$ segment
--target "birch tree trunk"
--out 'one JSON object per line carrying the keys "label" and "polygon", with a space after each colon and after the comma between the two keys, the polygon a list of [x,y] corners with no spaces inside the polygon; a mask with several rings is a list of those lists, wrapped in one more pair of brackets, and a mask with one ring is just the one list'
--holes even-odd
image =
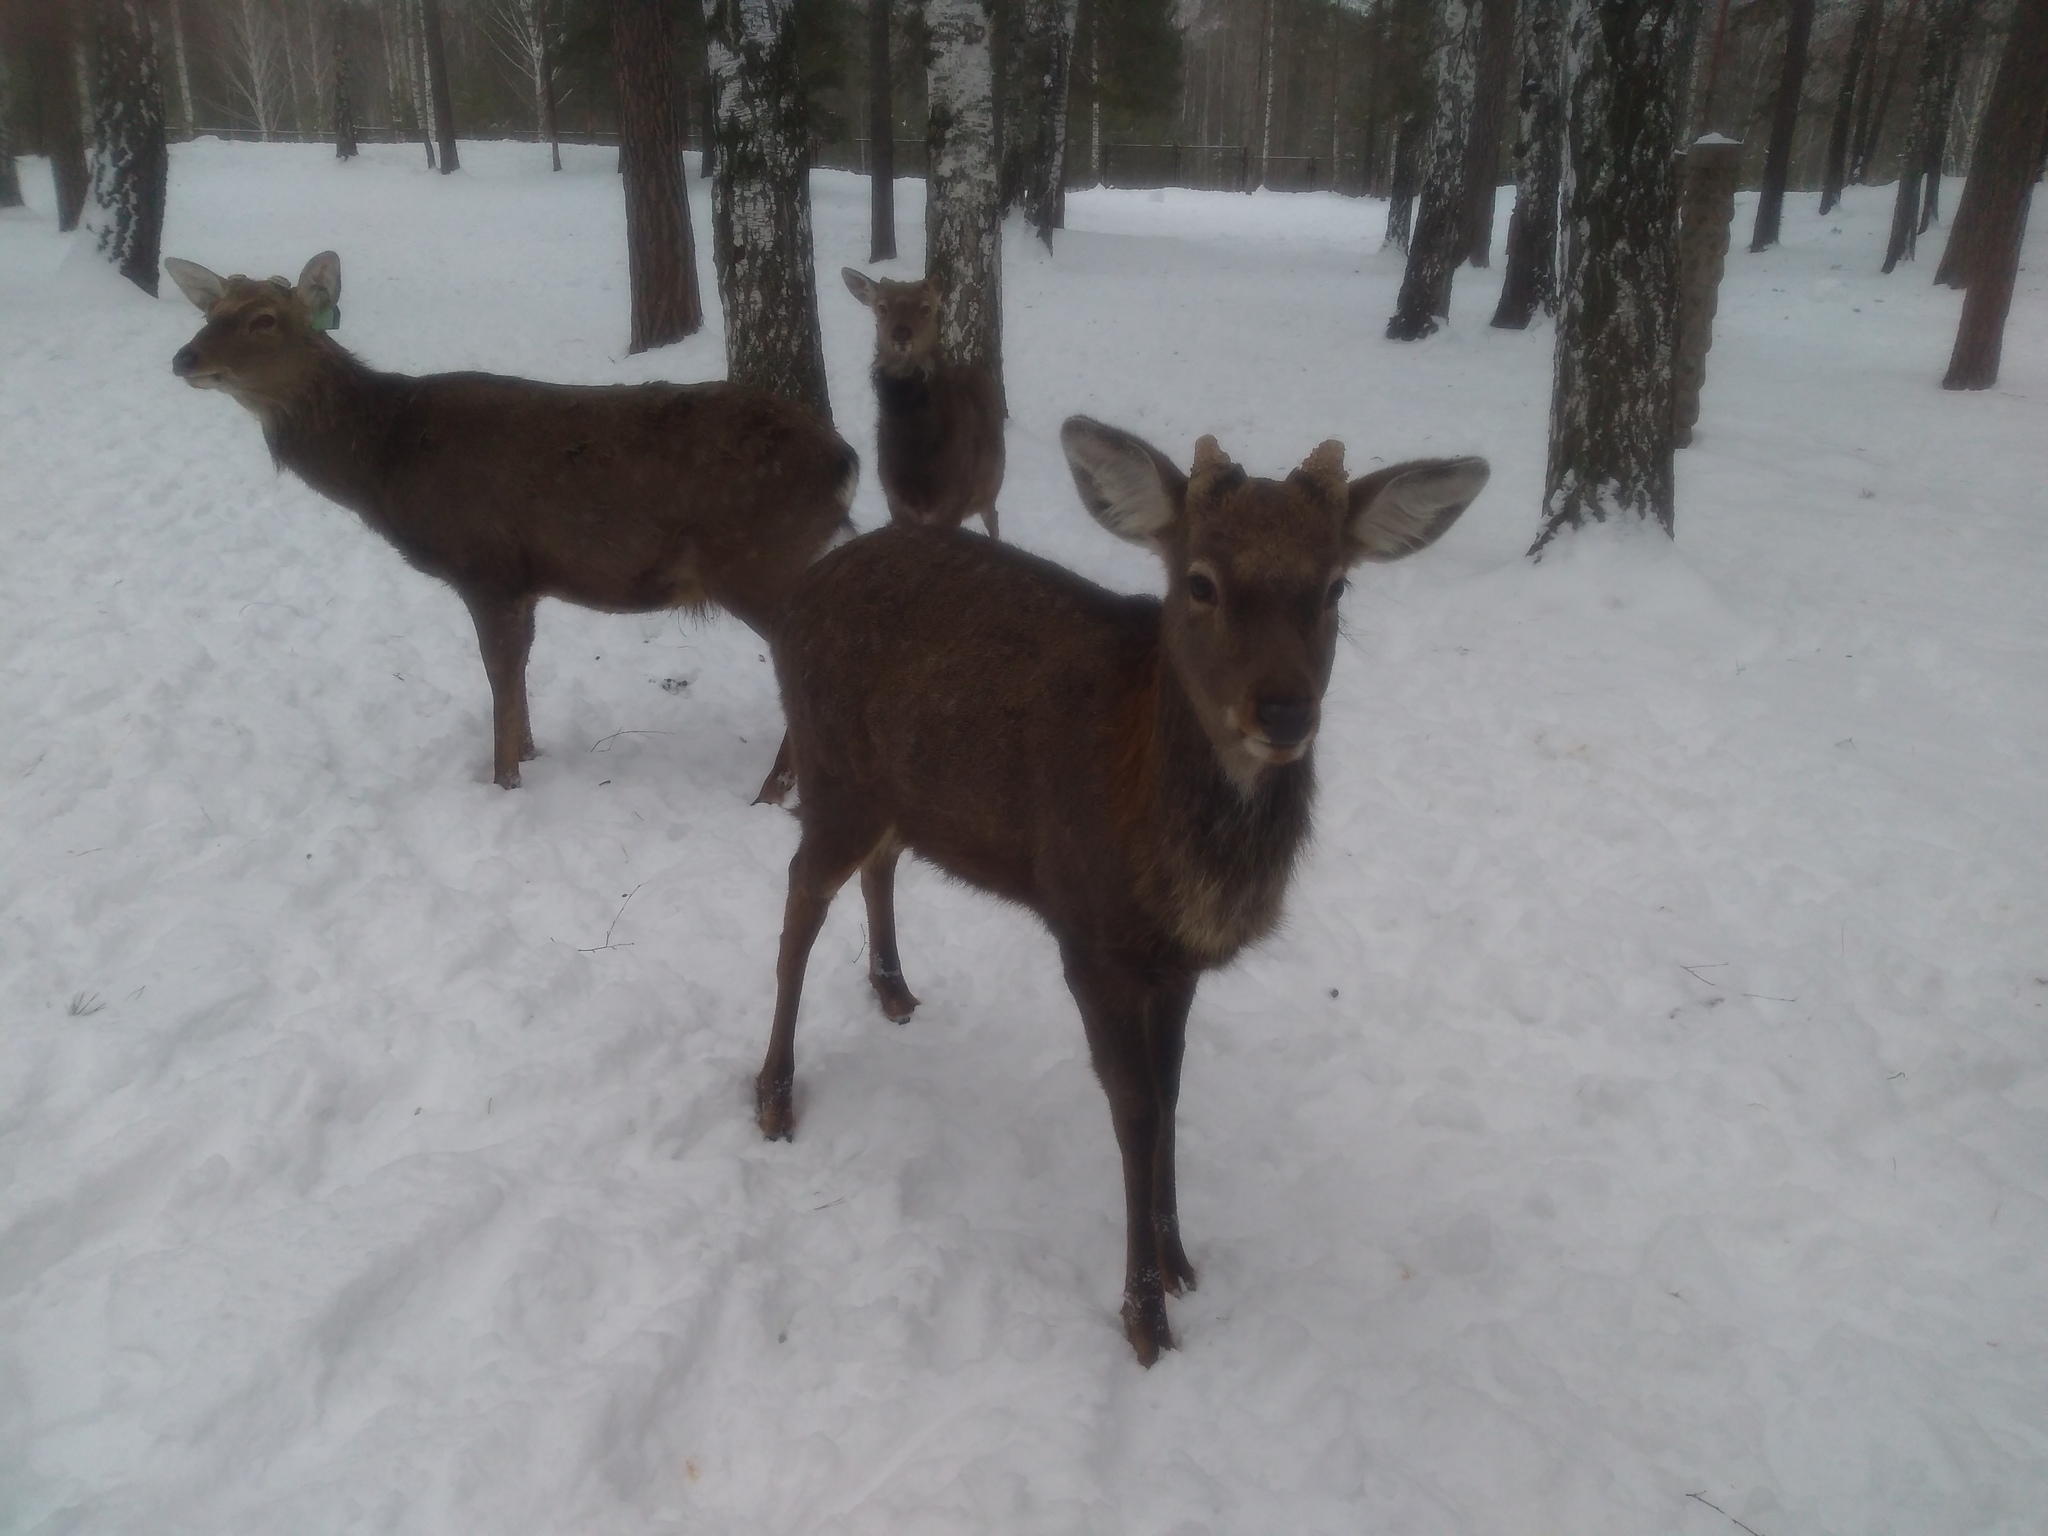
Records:
{"label": "birch tree trunk", "polygon": [[715,96],[714,254],[725,321],[729,379],[770,390],[832,419],[816,301],[804,99],[797,52],[795,0],[704,0],[711,81]]}
{"label": "birch tree trunk", "polygon": [[1862,0],[1845,58],[1827,148],[1819,213],[1825,217],[1838,202],[1846,179],[1848,154],[1857,91],[1880,18],[1882,0]]}
{"label": "birch tree trunk", "polygon": [[669,14],[661,0],[612,0],[611,13],[619,106],[620,161],[626,209],[631,307],[630,354],[678,341],[701,328],[703,318],[680,147],[681,135]]}
{"label": "birch tree trunk", "polygon": [[994,149],[988,13],[984,0],[927,0],[930,163],[927,204],[927,276],[941,289],[940,342],[949,359],[987,367],[1003,399],[1001,287],[1001,217]]}
{"label": "birch tree trunk", "polygon": [[1389,320],[1386,333],[1390,340],[1416,340],[1434,333],[1449,310],[1453,273],[1464,255],[1466,234],[1465,151],[1473,113],[1481,11],[1479,0],[1439,0],[1435,18],[1435,103],[1413,232],[1395,314]]}
{"label": "birch tree trunk", "polygon": [[1026,21],[1025,56],[1019,63],[1030,88],[1026,96],[1030,106],[1011,130],[1019,141],[1021,172],[1020,196],[1032,227],[1050,250],[1053,230],[1064,225],[1064,172],[1071,64],[1079,0],[1030,0]]}
{"label": "birch tree trunk", "polygon": [[897,253],[893,184],[894,180],[894,118],[889,18],[890,0],[869,0],[869,57],[868,61],[871,206],[871,263],[896,259]]}
{"label": "birch tree trunk", "polygon": [[1909,130],[1901,166],[1890,237],[1882,271],[1889,275],[1901,260],[1913,260],[1920,227],[1921,198],[1930,150],[1936,152],[1952,99],[1955,74],[1950,58],[1968,20],[1973,0],[1930,0]]}
{"label": "birch tree trunk", "polygon": [[1807,64],[1808,49],[1815,8],[1814,0],[1791,0],[1784,55],[1750,248],[1751,253],[1760,252],[1777,243],[1800,103]]}
{"label": "birch tree trunk", "polygon": [[92,186],[98,250],[127,278],[151,295],[156,295],[168,166],[163,94],[154,40],[142,0],[100,0],[96,8],[94,45]]}
{"label": "birch tree trunk", "polygon": [[1266,0],[1264,15],[1264,40],[1261,54],[1260,91],[1261,126],[1257,186],[1263,187],[1267,184],[1275,87],[1275,14],[1276,0]]}
{"label": "birch tree trunk", "polygon": [[1571,0],[1566,32],[1567,112],[1570,170],[1564,201],[1566,250],[1557,338],[1543,528],[1530,553],[1536,555],[1561,532],[1592,520],[1653,520],[1668,534],[1673,531],[1673,349],[1675,332],[1676,208],[1675,113],[1671,86],[1682,0]]}
{"label": "birch tree trunk", "polygon": [[1383,244],[1407,252],[1410,246],[1416,192],[1421,172],[1420,161],[1426,127],[1420,118],[1410,116],[1397,125],[1389,191],[1389,210]]}
{"label": "birch tree trunk", "polygon": [[420,0],[399,0],[406,47],[405,54],[407,81],[410,93],[413,123],[420,136],[427,166],[432,170],[436,165],[430,110],[428,106],[427,61],[419,8]]}
{"label": "birch tree trunk", "polygon": [[337,158],[345,160],[358,154],[353,97],[350,89],[348,46],[351,12],[345,0],[329,0],[327,16],[330,35],[332,78],[330,89],[332,106],[332,124]]}
{"label": "birch tree trunk", "polygon": [[1556,260],[1559,200],[1565,143],[1563,113],[1564,0],[1523,0],[1520,30],[1521,73],[1518,130],[1515,147],[1516,199],[1509,227],[1505,279],[1493,326],[1514,329],[1526,329],[1538,309],[1554,315],[1557,309]]}
{"label": "birch tree trunk", "polygon": [[438,142],[440,174],[447,175],[459,169],[451,86],[441,24],[439,0],[420,0],[422,28],[435,133]]}

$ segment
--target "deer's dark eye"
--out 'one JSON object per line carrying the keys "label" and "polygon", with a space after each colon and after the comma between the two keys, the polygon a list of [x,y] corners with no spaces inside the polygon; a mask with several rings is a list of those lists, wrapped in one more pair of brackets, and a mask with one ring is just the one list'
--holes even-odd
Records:
{"label": "deer's dark eye", "polygon": [[1347,578],[1339,578],[1330,585],[1327,591],[1325,601],[1327,607],[1335,608],[1348,589],[1350,584]]}
{"label": "deer's dark eye", "polygon": [[1218,595],[1214,581],[1206,575],[1196,572],[1188,575],[1186,584],[1188,595],[1193,602],[1206,606],[1215,605]]}
{"label": "deer's dark eye", "polygon": [[251,318],[247,327],[252,331],[260,331],[272,329],[276,324],[276,318],[274,314],[267,312],[260,312]]}

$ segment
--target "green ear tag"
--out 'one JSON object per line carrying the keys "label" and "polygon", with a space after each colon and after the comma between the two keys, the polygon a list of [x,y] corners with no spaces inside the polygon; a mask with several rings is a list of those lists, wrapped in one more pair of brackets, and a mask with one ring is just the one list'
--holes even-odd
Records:
{"label": "green ear tag", "polygon": [[329,305],[315,312],[312,318],[312,325],[315,330],[326,331],[338,328],[340,321],[340,313],[338,305]]}

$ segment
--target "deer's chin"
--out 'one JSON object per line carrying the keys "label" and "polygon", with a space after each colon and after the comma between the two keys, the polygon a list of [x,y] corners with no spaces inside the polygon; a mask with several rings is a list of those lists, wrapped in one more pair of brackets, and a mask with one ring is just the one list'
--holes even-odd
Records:
{"label": "deer's chin", "polygon": [[1282,746],[1255,735],[1246,734],[1243,739],[1244,750],[1263,766],[1281,766],[1299,761],[1307,755],[1315,739],[1315,732],[1311,733],[1301,741],[1290,745]]}
{"label": "deer's chin", "polygon": [[207,390],[222,390],[227,387],[221,375],[217,373],[191,374],[185,376],[185,381],[191,388]]}

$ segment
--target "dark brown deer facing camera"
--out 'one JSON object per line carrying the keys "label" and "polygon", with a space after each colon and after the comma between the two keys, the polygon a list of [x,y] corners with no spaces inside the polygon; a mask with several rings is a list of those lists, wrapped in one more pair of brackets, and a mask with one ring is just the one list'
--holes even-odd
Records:
{"label": "dark brown deer facing camera", "polygon": [[759,390],[724,383],[570,386],[476,373],[409,376],[371,371],[313,323],[340,299],[339,259],[331,251],[312,258],[297,282],[226,277],[174,258],[164,266],[207,323],[172,359],[173,372],[196,387],[224,390],[258,417],[275,462],[362,518],[419,569],[455,587],[473,618],[494,701],[494,782],[508,790],[520,784],[520,763],[535,756],[524,683],[537,601],[544,596],[612,613],[721,606],[765,638],[802,571],[843,527],[858,477],[858,455],[811,413]]}
{"label": "dark brown deer facing camera", "polygon": [[1005,474],[1004,416],[992,375],[979,365],[949,361],[942,355],[938,325],[940,291],[929,279],[914,283],[870,279],[850,266],[841,272],[850,293],[873,311],[877,329],[873,377],[878,399],[878,473],[893,521],[951,528],[978,514],[991,537],[998,537],[997,497]]}
{"label": "dark brown deer facing camera", "polygon": [[958,878],[1034,910],[1056,937],[1122,1151],[1129,1240],[1122,1320],[1142,1363],[1172,1345],[1163,1297],[1195,1284],[1176,1221],[1173,1138],[1185,1022],[1199,977],[1271,931],[1310,824],[1313,744],[1338,635],[1338,603],[1357,562],[1398,560],[1435,542],[1482,489],[1489,468],[1476,458],[1405,462],[1347,482],[1341,444],[1326,442],[1284,480],[1249,479],[1208,437],[1198,442],[1190,477],[1137,437],[1077,416],[1063,426],[1063,444],[1083,503],[1108,530],[1157,552],[1169,575],[1165,600],[1111,593],[1054,564],[989,541],[929,528],[889,527],[838,548],[805,573],[773,645],[802,801],[800,842],[791,864],[771,1041],[757,1083],[759,1125],[770,1139],[793,1134],[794,1025],[808,956],[834,893],[858,869],[869,918],[870,980],[888,1018],[906,1021],[916,1004],[900,970],[893,914],[894,865],[907,848]]}

